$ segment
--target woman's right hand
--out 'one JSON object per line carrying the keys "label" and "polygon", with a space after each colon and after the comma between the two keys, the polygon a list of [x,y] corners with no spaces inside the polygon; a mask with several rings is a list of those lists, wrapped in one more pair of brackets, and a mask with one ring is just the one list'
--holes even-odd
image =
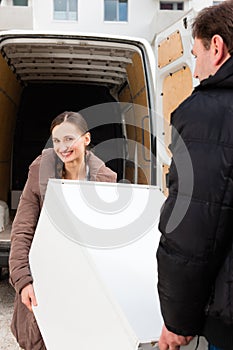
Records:
{"label": "woman's right hand", "polygon": [[32,284],[29,284],[22,289],[21,294],[21,300],[24,305],[32,312],[32,305],[35,306],[37,306],[37,301],[35,296],[34,289]]}

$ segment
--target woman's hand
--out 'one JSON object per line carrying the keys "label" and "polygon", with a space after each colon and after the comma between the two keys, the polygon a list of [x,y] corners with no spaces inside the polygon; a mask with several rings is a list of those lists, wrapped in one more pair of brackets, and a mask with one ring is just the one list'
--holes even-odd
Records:
{"label": "woman's hand", "polygon": [[24,305],[32,312],[32,305],[35,306],[37,306],[37,301],[35,296],[34,289],[32,284],[29,284],[22,289],[21,294],[21,300]]}
{"label": "woman's hand", "polygon": [[159,341],[159,349],[162,350],[179,350],[181,345],[188,345],[190,341],[191,341],[193,337],[191,336],[187,336],[185,337],[171,332],[167,329],[165,325],[164,324],[162,331]]}

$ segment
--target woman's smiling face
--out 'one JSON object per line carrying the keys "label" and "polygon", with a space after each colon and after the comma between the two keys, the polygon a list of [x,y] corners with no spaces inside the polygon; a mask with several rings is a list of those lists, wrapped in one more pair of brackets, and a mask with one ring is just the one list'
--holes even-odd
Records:
{"label": "woman's smiling face", "polygon": [[90,142],[90,134],[89,132],[82,134],[74,124],[73,124],[66,121],[58,125],[53,128],[52,133],[53,146],[55,151],[58,156],[64,163],[68,162],[79,161],[83,160],[85,153],[86,147]]}

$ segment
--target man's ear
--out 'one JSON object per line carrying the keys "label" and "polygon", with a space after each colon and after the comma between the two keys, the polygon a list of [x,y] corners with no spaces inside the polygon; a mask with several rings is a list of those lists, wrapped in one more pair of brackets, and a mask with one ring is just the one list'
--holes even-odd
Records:
{"label": "man's ear", "polygon": [[211,47],[210,47],[212,55],[214,65],[217,66],[221,65],[229,56],[229,54],[226,46],[221,36],[216,34],[216,35],[213,36],[211,40]]}

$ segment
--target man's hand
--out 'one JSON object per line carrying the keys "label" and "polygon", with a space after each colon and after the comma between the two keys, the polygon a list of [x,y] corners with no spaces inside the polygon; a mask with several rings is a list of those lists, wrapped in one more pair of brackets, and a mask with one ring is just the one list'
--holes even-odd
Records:
{"label": "man's hand", "polygon": [[32,284],[29,284],[22,289],[21,294],[21,300],[24,305],[31,311],[32,311],[32,305],[35,306],[37,306],[37,301],[35,296],[34,289]]}
{"label": "man's hand", "polygon": [[188,345],[190,341],[191,341],[193,337],[191,336],[187,336],[185,337],[171,332],[167,329],[165,325],[164,325],[162,329],[162,332],[159,341],[159,349],[162,350],[179,350],[181,345]]}

